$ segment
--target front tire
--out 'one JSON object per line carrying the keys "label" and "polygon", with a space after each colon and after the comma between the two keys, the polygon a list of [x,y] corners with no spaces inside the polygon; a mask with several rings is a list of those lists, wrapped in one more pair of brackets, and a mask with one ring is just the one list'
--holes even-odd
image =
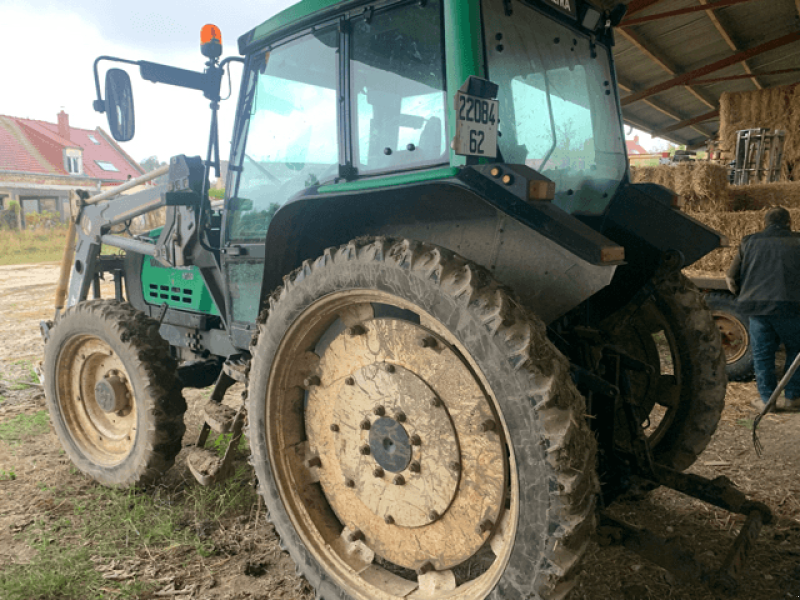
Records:
{"label": "front tire", "polygon": [[107,300],[95,300],[80,303],[67,309],[56,322],[46,345],[44,367],[46,400],[52,423],[65,451],[77,468],[103,485],[123,487],[152,484],[171,466],[180,449],[185,428],[183,417],[186,404],[175,376],[176,363],[170,356],[168,343],[158,334],[158,322],[125,303]]}
{"label": "front tire", "polygon": [[380,238],[357,240],[307,263],[286,278],[260,319],[254,348],[249,390],[250,439],[259,487],[283,546],[322,599],[399,600],[419,588],[430,598],[518,600],[565,598],[594,524],[594,501],[597,488],[594,439],[584,419],[585,403],[571,382],[567,361],[546,338],[543,323],[523,310],[486,271],[441,248],[416,242]]}

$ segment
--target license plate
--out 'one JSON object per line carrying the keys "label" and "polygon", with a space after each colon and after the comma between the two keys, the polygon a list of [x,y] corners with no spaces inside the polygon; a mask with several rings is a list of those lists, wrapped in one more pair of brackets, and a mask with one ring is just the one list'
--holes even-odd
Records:
{"label": "license plate", "polygon": [[497,135],[499,120],[499,104],[497,100],[490,100],[466,94],[458,91],[455,96],[456,126],[456,134],[454,140],[454,148],[456,155],[481,156],[495,158],[497,154]]}

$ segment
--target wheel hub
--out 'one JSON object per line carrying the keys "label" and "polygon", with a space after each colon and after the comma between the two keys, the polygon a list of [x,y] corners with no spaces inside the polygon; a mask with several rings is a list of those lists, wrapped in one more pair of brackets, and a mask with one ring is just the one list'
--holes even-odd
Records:
{"label": "wheel hub", "polygon": [[95,398],[100,408],[106,413],[116,413],[121,411],[129,406],[130,395],[124,382],[117,374],[113,374],[102,379],[95,384]]}
{"label": "wheel hub", "polygon": [[369,436],[369,444],[373,457],[380,467],[390,472],[399,473],[407,468],[411,461],[412,453],[410,437],[405,428],[397,421],[390,418],[382,417],[372,424]]}
{"label": "wheel hub", "polygon": [[331,507],[348,530],[365,532],[365,543],[372,551],[396,564],[415,570],[429,561],[437,569],[448,569],[473,555],[488,538],[504,504],[506,473],[503,446],[495,420],[491,405],[469,368],[448,345],[417,324],[391,319],[376,319],[364,322],[357,335],[343,333],[333,339],[320,358],[316,379],[309,379],[305,424],[310,450],[318,464],[319,481]]}

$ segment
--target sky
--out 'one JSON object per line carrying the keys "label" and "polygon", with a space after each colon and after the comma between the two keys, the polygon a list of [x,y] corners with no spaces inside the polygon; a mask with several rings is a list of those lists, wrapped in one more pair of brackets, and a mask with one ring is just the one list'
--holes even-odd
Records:
{"label": "sky", "polygon": [[[0,114],[56,122],[58,112],[63,109],[69,116],[71,126],[85,129],[108,128],[105,115],[95,112],[91,104],[96,97],[92,65],[97,56],[108,55],[134,60],[146,60],[198,71],[203,71],[205,59],[199,49],[200,30],[205,23],[213,23],[221,29],[223,40],[223,57],[238,55],[237,38],[291,4],[294,0],[265,0],[261,2],[212,2],[208,0],[136,0],[132,2],[85,0],[0,0],[3,48],[18,49],[19,54],[8,52],[0,65]],[[143,81],[136,67],[126,67],[132,78],[136,116],[136,136],[121,146],[137,161],[153,155],[164,161],[175,154],[206,155],[210,117],[209,105],[201,92]],[[234,64],[231,71],[232,92],[229,100],[222,102],[220,112],[220,152],[223,159],[228,157],[242,66]],[[633,131],[628,137],[639,134],[641,144],[649,149],[650,135]],[[105,68],[116,65],[101,62],[101,90]],[[228,91],[227,78],[222,85],[223,98]]]}
{"label": "sky", "polygon": [[[109,131],[105,115],[93,111],[92,103],[96,96],[92,64],[100,54],[135,60],[146,60],[198,71],[203,71],[205,59],[200,52],[200,30],[205,23],[213,23],[220,28],[223,39],[223,57],[238,55],[238,37],[294,2],[290,0],[227,3],[196,0],[191,2],[168,0],[101,1],[0,0],[0,21],[6,57],[0,64],[0,114],[56,122],[58,112],[63,109],[69,116],[71,126],[86,129],[102,128]],[[162,162],[177,154],[205,156],[211,115],[208,102],[200,92],[142,80],[135,66],[123,65],[131,76],[136,114],[136,136],[121,146],[137,161],[156,154]],[[234,64],[232,68],[233,92],[229,100],[222,102],[219,115],[221,157],[227,160],[242,66]],[[101,65],[101,90],[106,66],[119,66],[104,61]],[[227,77],[222,83],[222,96],[227,96]],[[19,54],[12,53],[8,49],[19,49]]]}

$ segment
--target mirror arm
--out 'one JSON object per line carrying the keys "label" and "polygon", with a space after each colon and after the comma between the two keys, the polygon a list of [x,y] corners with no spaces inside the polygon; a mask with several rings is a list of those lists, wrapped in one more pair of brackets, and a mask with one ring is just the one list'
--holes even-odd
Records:
{"label": "mirror arm", "polygon": [[98,65],[101,60],[106,60],[136,65],[140,63],[136,61],[109,56],[104,55],[99,57],[94,61],[94,65],[93,67],[97,98],[93,103],[93,107],[96,112],[103,113],[105,112],[105,101],[103,100],[101,90],[99,78]]}

